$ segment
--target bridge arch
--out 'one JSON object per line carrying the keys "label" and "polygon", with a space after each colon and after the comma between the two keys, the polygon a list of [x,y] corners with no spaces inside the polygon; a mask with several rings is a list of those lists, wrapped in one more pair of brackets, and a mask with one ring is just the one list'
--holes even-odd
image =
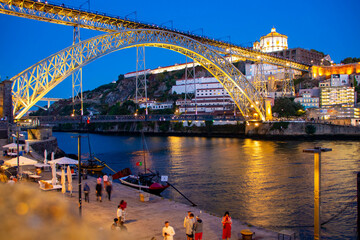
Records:
{"label": "bridge arch", "polygon": [[[253,86],[238,69],[208,46],[183,35],[165,31],[149,29],[135,29],[131,30],[125,30],[109,34],[101,35],[81,42],[64,49],[35,64],[12,78],[13,110],[15,119],[19,119],[38,101],[42,98],[52,89],[78,69],[81,68],[95,60],[112,52],[138,46],[156,47],[171,50],[182,54],[191,58],[197,62],[210,72],[224,87],[231,97],[245,118],[257,118],[263,120],[265,119],[263,99]],[[249,117],[250,109],[256,113]]]}

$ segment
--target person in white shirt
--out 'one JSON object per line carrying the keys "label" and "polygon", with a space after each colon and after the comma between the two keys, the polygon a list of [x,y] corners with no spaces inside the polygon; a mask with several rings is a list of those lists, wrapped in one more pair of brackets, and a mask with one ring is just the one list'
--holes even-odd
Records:
{"label": "person in white shirt", "polygon": [[125,210],[120,207],[120,206],[119,204],[117,212],[117,216],[119,221],[118,220],[119,225],[122,221],[123,224],[125,221]]}
{"label": "person in white shirt", "polygon": [[173,227],[169,226],[169,222],[167,220],[165,223],[165,227],[163,227],[162,232],[162,234],[164,238],[164,240],[173,240],[173,236],[175,235],[175,231],[174,231]]}

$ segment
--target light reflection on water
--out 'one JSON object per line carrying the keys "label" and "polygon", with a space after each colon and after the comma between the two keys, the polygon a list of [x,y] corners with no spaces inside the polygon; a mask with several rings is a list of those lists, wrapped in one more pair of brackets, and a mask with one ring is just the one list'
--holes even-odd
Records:
{"label": "light reflection on water", "polygon": [[[269,141],[246,139],[224,138],[182,137],[146,137],[146,142],[150,151],[147,161],[147,166],[169,176],[169,181],[173,184],[201,208],[221,215],[225,210],[229,210],[233,216],[254,225],[280,230],[288,226],[304,226],[313,225],[313,154],[303,153],[303,149],[319,146],[333,148],[332,152],[322,154],[322,221],[326,220],[339,212],[346,204],[351,203],[350,207],[342,214],[333,221],[325,225],[322,231],[322,239],[354,239],[356,230],[356,206],[354,197],[356,193],[356,171],[359,171],[360,142],[356,141]],[[113,169],[119,170],[129,166],[135,174],[144,167],[137,167],[136,162],[143,161],[143,151],[140,137],[131,137],[90,134],[93,152],[100,158],[108,163]],[[53,133],[58,139],[59,147],[69,153],[77,153],[77,143],[70,138],[71,133]],[[312,228],[302,227],[297,227],[292,229],[300,233],[301,239],[312,239]],[[185,202],[178,193],[170,189],[164,192],[163,196]],[[83,152],[87,151],[87,140],[83,140]]]}

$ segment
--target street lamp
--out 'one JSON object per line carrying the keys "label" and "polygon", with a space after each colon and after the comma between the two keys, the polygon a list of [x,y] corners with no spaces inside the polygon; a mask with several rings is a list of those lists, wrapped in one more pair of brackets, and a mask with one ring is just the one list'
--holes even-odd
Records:
{"label": "street lamp", "polygon": [[320,206],[321,200],[320,202],[321,184],[321,152],[328,152],[333,150],[329,148],[314,147],[314,149],[304,149],[303,152],[312,153],[314,153],[314,239],[316,240],[320,240]]}
{"label": "street lamp", "polygon": [[14,134],[11,135],[16,138],[17,144],[17,175],[19,178],[20,173],[19,162],[19,138],[25,136],[22,134],[20,134],[20,130],[21,129],[17,128],[17,132],[16,135]]}

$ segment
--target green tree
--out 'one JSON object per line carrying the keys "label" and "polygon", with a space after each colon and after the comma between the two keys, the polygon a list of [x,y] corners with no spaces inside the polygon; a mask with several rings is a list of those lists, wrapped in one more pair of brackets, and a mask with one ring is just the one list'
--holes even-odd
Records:
{"label": "green tree", "polygon": [[341,59],[341,63],[345,64],[354,63],[360,62],[360,58],[354,58],[348,57],[346,58],[342,60]]}
{"label": "green tree", "polygon": [[303,111],[299,111],[299,110],[303,110],[303,106],[299,103],[297,103],[293,101],[295,99],[285,98],[279,98],[275,100],[275,103],[272,109],[273,112],[278,114],[279,117],[287,117],[298,116],[301,114],[303,114]]}

